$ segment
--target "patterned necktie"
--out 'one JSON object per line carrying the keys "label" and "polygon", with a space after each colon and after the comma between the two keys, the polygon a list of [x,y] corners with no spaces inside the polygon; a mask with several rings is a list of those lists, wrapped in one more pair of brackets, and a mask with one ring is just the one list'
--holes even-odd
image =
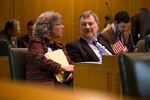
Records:
{"label": "patterned necktie", "polygon": [[124,43],[122,33],[117,32],[117,35],[116,42],[119,41],[121,41],[123,45]]}
{"label": "patterned necktie", "polygon": [[98,47],[97,41],[94,41],[92,42],[95,47],[99,50],[99,54],[102,55],[102,51],[99,46]]}
{"label": "patterned necktie", "polygon": [[119,40],[121,41],[121,34],[119,33],[115,34],[118,35],[116,37],[116,41],[120,41]]}

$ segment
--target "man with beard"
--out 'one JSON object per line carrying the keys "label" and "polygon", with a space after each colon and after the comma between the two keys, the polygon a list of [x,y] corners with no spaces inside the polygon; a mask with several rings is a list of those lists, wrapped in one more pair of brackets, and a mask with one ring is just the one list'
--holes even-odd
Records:
{"label": "man with beard", "polygon": [[79,19],[79,23],[80,29],[81,37],[80,39],[70,43],[66,45],[66,48],[69,55],[72,61],[76,63],[79,62],[97,62],[102,63],[102,55],[111,55],[111,52],[106,48],[108,47],[105,47],[102,41],[98,41],[97,38],[99,27],[98,28],[99,22],[97,15],[91,11],[86,11],[82,13]]}

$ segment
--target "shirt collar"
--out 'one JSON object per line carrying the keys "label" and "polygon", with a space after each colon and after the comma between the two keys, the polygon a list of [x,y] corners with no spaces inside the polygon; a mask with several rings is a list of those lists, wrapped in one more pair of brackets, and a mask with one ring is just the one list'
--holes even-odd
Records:
{"label": "shirt collar", "polygon": [[113,30],[116,34],[116,26],[113,22],[112,27]]}
{"label": "shirt collar", "polygon": [[91,42],[96,41],[97,43],[97,38],[94,40],[89,40],[83,37],[82,37],[87,43],[92,44],[94,44]]}

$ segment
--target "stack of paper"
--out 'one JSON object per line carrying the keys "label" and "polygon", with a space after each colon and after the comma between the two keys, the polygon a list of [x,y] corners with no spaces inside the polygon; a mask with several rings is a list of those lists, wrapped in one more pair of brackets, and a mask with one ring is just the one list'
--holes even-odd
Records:
{"label": "stack of paper", "polygon": [[[62,67],[70,66],[69,65],[69,63],[63,51],[64,50],[59,49],[51,52],[47,52],[45,55],[46,58],[49,59],[50,59],[62,65]],[[57,81],[62,82],[65,80],[64,77],[64,72],[61,72],[55,75],[57,80]]]}

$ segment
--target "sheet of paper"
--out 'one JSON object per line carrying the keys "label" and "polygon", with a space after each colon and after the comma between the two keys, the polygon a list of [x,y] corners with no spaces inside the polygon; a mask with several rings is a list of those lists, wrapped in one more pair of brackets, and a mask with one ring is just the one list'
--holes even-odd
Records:
{"label": "sheet of paper", "polygon": [[[47,52],[45,55],[46,58],[49,59],[50,59],[62,65],[62,67],[70,66],[69,65],[69,63],[63,51],[64,50],[58,49],[60,50],[56,50],[51,52]],[[55,76],[57,80],[58,81],[62,83],[65,81],[64,76],[64,71],[61,71],[63,72],[59,72],[58,74],[55,74]]]}
{"label": "sheet of paper", "polygon": [[47,52],[45,55],[46,58],[49,59],[50,59],[60,64],[65,67],[65,66],[69,66],[69,63],[63,51],[64,50],[59,49],[51,52]]}

